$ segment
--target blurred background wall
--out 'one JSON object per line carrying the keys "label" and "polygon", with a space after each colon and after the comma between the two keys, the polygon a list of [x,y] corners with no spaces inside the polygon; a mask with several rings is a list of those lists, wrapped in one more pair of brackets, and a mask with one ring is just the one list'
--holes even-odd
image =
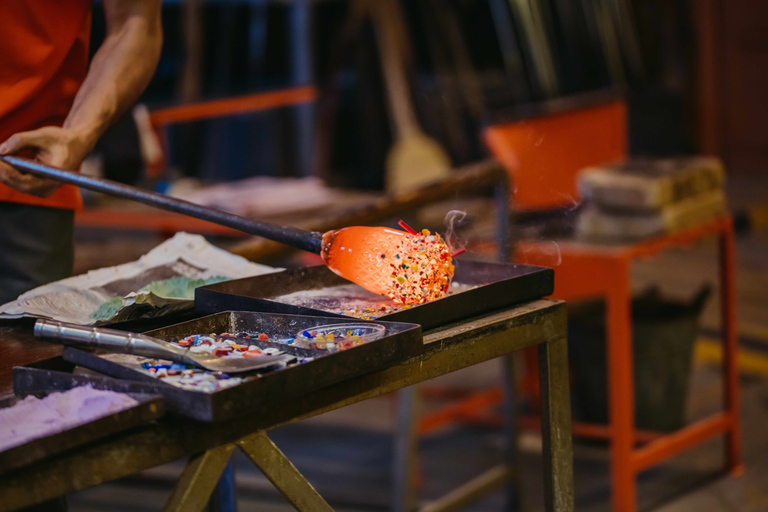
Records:
{"label": "blurred background wall", "polygon": [[[760,0],[415,0],[398,2],[401,18],[402,52],[418,118],[427,133],[441,142],[456,165],[478,160],[488,154],[476,135],[485,123],[519,112],[519,107],[585,93],[620,92],[630,104],[630,147],[633,154],[664,155],[700,152],[722,155],[731,174],[763,174],[768,156],[768,106],[761,96],[767,85],[768,5]],[[295,107],[173,127],[169,132],[171,163],[179,175],[222,181],[254,175],[283,176],[321,174],[335,184],[379,190],[383,185],[383,162],[393,137],[388,115],[376,35],[370,20],[356,20],[350,0],[166,0],[164,4],[165,46],[157,74],[142,100],[152,109],[177,103],[233,96],[309,83],[319,86],[320,98],[311,108]],[[103,18],[95,12],[93,49],[104,35]]]}

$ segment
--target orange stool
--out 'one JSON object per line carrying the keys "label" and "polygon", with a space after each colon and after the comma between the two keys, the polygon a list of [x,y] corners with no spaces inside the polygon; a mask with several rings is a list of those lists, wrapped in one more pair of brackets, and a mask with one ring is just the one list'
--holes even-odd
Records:
{"label": "orange stool", "polygon": [[624,159],[627,155],[627,108],[623,101],[611,100],[564,112],[550,113],[540,117],[490,126],[484,132],[484,138],[493,155],[505,165],[512,179],[511,199],[515,211],[542,210],[571,206],[577,201],[576,176],[581,169],[590,166]]}
{"label": "orange stool", "polygon": [[[627,512],[636,510],[636,474],[717,435],[726,434],[726,468],[736,475],[742,472],[740,449],[739,387],[737,365],[737,339],[735,293],[735,259],[733,223],[731,217],[724,217],[686,231],[627,246],[605,247],[569,242],[559,244],[561,262],[556,271],[554,297],[567,300],[598,296],[606,297],[608,385],[610,421],[607,429],[590,430],[582,428],[580,434],[590,437],[606,437],[610,442],[611,449],[613,510]],[[674,433],[640,438],[634,427],[634,405],[630,273],[630,264],[633,259],[652,257],[667,248],[690,244],[711,234],[719,238],[720,298],[722,307],[724,395],[724,411],[685,427]],[[518,245],[521,262],[552,266],[551,243],[523,242]],[[648,441],[638,449],[634,445]]]}
{"label": "orange stool", "polygon": [[[688,230],[634,244],[610,247],[565,241],[560,243],[533,241],[519,241],[516,250],[516,262],[555,267],[555,298],[567,300],[599,296],[606,297],[607,353],[610,421],[607,427],[574,424],[574,432],[589,437],[606,437],[611,445],[612,501],[614,511],[628,512],[636,510],[636,474],[717,435],[726,434],[726,466],[733,473],[741,473],[740,442],[739,389],[736,361],[737,348],[734,236],[732,218],[724,217]],[[670,434],[647,433],[635,431],[632,347],[630,264],[635,257],[651,257],[668,248],[688,244],[713,234],[719,238],[719,255],[724,353],[723,363],[725,399],[724,411]],[[485,140],[495,156],[505,164],[515,185],[513,199],[516,210],[555,208],[570,205],[578,199],[575,178],[581,168],[624,158],[627,152],[626,105],[620,101],[610,101],[575,108],[529,120],[488,127],[485,132]],[[534,374],[529,364],[526,373]],[[532,382],[531,391],[538,392]]]}

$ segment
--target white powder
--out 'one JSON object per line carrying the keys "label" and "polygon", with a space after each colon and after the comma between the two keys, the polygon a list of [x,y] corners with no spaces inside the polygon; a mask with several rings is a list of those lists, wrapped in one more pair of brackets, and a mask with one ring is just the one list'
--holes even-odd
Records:
{"label": "white powder", "polygon": [[63,392],[53,393],[41,399],[31,396],[24,399],[8,408],[0,409],[0,452],[24,444],[34,439],[42,438],[135,406],[139,403],[128,395],[109,391],[96,390],[90,386],[82,386]]}

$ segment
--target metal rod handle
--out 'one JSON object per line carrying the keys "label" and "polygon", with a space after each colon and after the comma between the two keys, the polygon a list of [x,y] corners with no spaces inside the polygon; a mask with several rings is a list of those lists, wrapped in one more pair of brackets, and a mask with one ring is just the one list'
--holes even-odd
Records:
{"label": "metal rod handle", "polygon": [[203,206],[169,196],[104,179],[92,177],[54,167],[24,158],[6,155],[0,156],[0,160],[20,170],[37,176],[49,178],[62,182],[114,196],[128,199],[162,209],[190,216],[242,231],[249,234],[259,236],[312,253],[321,254],[322,233],[286,226],[257,221],[213,208]]}
{"label": "metal rod handle", "polygon": [[156,358],[163,358],[167,359],[176,355],[182,356],[169,344],[144,335],[111,329],[93,327],[41,319],[36,321],[34,328],[34,334],[38,337],[60,340],[64,344],[99,349],[106,349],[110,351]]}

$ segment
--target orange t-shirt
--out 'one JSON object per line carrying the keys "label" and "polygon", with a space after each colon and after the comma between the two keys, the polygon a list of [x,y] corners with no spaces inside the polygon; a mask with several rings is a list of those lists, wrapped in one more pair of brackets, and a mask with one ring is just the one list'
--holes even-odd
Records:
{"label": "orange t-shirt", "polygon": [[[0,143],[17,132],[32,130],[46,126],[61,126],[87,73],[92,0],[0,0]],[[22,193],[0,183],[0,202],[12,202],[70,209],[81,207],[81,199],[77,187],[63,184],[50,198],[40,198]]]}

